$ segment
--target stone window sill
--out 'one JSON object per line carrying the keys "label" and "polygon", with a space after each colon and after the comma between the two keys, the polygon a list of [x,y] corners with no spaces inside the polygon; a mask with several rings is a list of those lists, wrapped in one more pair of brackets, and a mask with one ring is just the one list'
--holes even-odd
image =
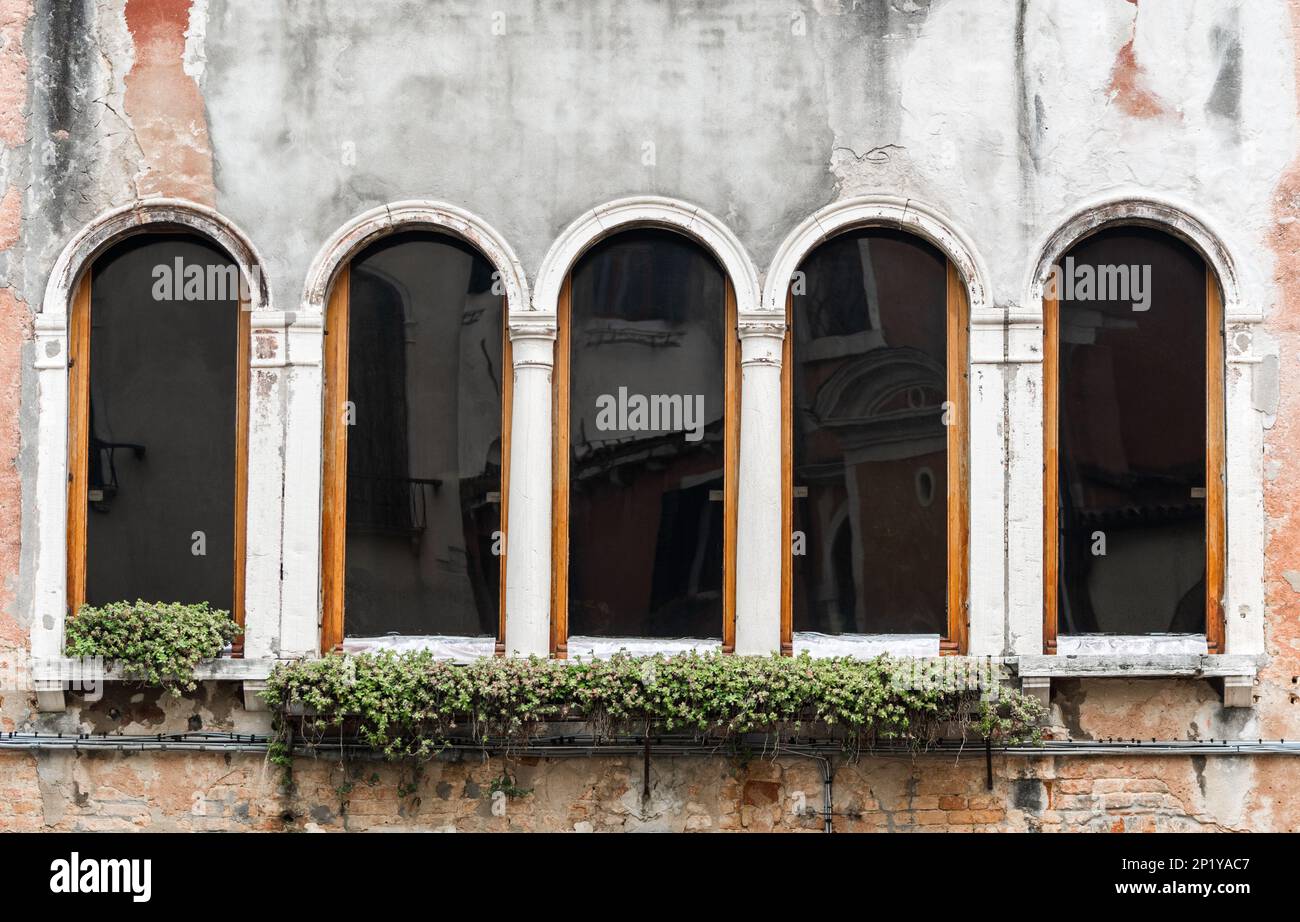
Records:
{"label": "stone window sill", "polygon": [[1089,634],[1062,634],[1057,639],[1056,655],[1094,655],[1116,657],[1139,657],[1162,654],[1206,655],[1209,651],[1206,634],[1174,633],[1132,635],[1093,633]]}
{"label": "stone window sill", "polygon": [[1224,707],[1253,707],[1253,684],[1262,658],[1254,655],[1174,653],[1120,654],[1059,654],[1053,655],[1023,655],[1015,658],[1015,667],[1024,691],[1035,695],[1046,705],[1050,697],[1051,679],[1158,678],[1210,679],[1222,682]]}
{"label": "stone window sill", "polygon": [[594,637],[571,635],[567,643],[568,658],[605,659],[620,653],[640,656],[657,654],[678,655],[693,652],[707,653],[721,650],[722,643],[720,638],[697,639],[693,638],[641,638],[619,637]]}
{"label": "stone window sill", "polygon": [[[1013,668],[1024,691],[1049,704],[1051,679],[1182,679],[1212,680],[1222,684],[1224,707],[1253,707],[1253,684],[1263,657],[1254,655],[1163,653],[1142,654],[1079,654],[1027,655],[992,659]],[[273,658],[221,658],[200,664],[195,671],[196,680],[241,682],[247,710],[265,710],[260,694],[277,660]],[[75,658],[61,657],[35,665],[32,672],[40,712],[61,711],[65,708],[64,694],[80,663]],[[603,639],[600,643],[580,644],[578,655],[603,657],[624,648],[630,653],[681,652],[676,646],[705,650],[718,648],[717,640],[670,642]],[[115,665],[100,678],[106,682],[128,681]],[[846,651],[815,650],[812,655],[855,655]],[[862,648],[856,655],[875,656],[883,650]],[[897,650],[894,655],[906,656],[918,654]],[[636,649],[643,645],[654,649]]]}
{"label": "stone window sill", "polygon": [[813,658],[846,656],[867,659],[886,654],[898,658],[927,658],[940,656],[940,636],[936,634],[849,634],[831,635],[813,632],[795,632],[793,638],[793,650],[796,655],[807,651]]}
{"label": "stone window sill", "polygon": [[[242,682],[246,710],[265,710],[259,695],[265,687],[265,683],[277,661],[273,658],[241,658],[221,657],[201,663],[195,668],[195,679],[203,681],[221,681]],[[65,691],[82,688],[77,682],[83,675],[81,660],[69,656],[33,662],[31,672],[38,701],[38,710],[44,712],[62,711],[65,707]],[[127,679],[117,664],[110,664],[103,675],[91,678],[106,682],[137,681]]]}

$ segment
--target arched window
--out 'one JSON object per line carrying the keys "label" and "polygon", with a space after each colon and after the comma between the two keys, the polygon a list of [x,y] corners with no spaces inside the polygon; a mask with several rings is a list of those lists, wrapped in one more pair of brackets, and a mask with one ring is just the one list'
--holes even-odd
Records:
{"label": "arched window", "polygon": [[392,637],[498,638],[501,628],[507,447],[511,373],[501,294],[490,262],[474,247],[446,234],[411,231],[391,235],[361,251],[336,277],[327,306],[324,420],[322,554],[323,649],[333,649],[345,641],[374,645]]}
{"label": "arched window", "polygon": [[1045,290],[1045,639],[1048,652],[1076,648],[1089,635],[1185,634],[1201,651],[1222,652],[1224,520],[1223,318],[1218,283],[1196,250],[1165,232],[1142,226],[1109,226],[1076,243],[1053,268]]}
{"label": "arched window", "polygon": [[967,300],[961,276],[941,251],[919,237],[900,231],[873,227],[841,232],[808,254],[792,279],[788,301],[789,327],[783,364],[785,449],[785,534],[790,541],[783,574],[783,648],[790,650],[794,635],[921,635],[933,638],[933,653],[964,651],[966,626],[967,478]]}
{"label": "arched window", "polygon": [[553,645],[558,656],[568,655],[570,638],[721,638],[724,649],[734,645],[734,561],[738,416],[736,403],[739,372],[734,293],[724,271],[708,251],[689,237],[663,229],[637,229],[619,232],[594,246],[573,265],[559,297],[556,389]]}
{"label": "arched window", "polygon": [[133,600],[203,602],[228,611],[242,624],[247,423],[249,312],[241,309],[241,281],[238,267],[224,252],[196,235],[148,232],[111,246],[84,274],[73,299],[69,325],[69,456],[67,570],[69,610],[73,616],[81,605]]}

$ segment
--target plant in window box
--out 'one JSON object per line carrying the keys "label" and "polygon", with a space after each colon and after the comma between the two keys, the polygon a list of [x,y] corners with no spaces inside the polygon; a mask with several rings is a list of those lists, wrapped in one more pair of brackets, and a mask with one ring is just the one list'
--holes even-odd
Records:
{"label": "plant in window box", "polygon": [[201,662],[218,658],[243,629],[223,610],[209,608],[208,603],[146,602],[113,602],[102,606],[83,606],[67,624],[65,650],[69,657],[100,657],[107,663],[116,663],[126,678],[165,688],[172,696],[179,697],[182,691],[193,691],[196,687],[194,671]]}
{"label": "plant in window box", "polygon": [[946,734],[973,732],[996,742],[1036,741],[1042,710],[1037,700],[994,683],[946,683],[919,672],[915,663],[883,657],[871,660],[728,656],[714,653],[639,657],[621,654],[604,660],[569,661],[491,657],[464,666],[435,658],[430,652],[341,655],[278,664],[263,695],[276,713],[276,735],[269,758],[289,773],[293,747],[354,741],[393,760],[425,761],[452,742],[526,747],[530,739],[558,722],[581,722],[596,742],[676,732],[700,740],[741,742],[747,733],[830,736],[854,754],[878,741],[899,742],[921,750]]}

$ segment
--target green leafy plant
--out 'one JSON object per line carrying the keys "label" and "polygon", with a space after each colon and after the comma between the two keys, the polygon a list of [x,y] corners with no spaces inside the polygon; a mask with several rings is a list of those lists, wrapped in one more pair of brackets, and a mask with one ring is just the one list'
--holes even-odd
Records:
{"label": "green leafy plant", "polygon": [[117,662],[126,678],[164,687],[174,696],[195,689],[194,670],[201,661],[215,658],[242,630],[226,611],[211,609],[206,603],[192,604],[136,601],[111,603],[101,606],[83,606],[67,624],[65,650],[68,656],[101,657],[108,662]]}
{"label": "green leafy plant", "polygon": [[517,785],[515,777],[504,771],[503,774],[492,781],[489,788],[490,794],[501,793],[511,799],[525,798],[534,791],[530,788],[522,788]]}
{"label": "green leafy plant", "polygon": [[722,740],[750,733],[790,734],[815,729],[839,738],[847,750],[856,751],[877,741],[900,741],[920,749],[946,734],[971,732],[1002,743],[1038,740],[1041,707],[1035,698],[991,684],[935,682],[940,670],[886,657],[869,660],[730,656],[711,653],[640,657],[620,655],[604,660],[570,661],[493,657],[462,666],[435,658],[430,652],[383,652],[283,662],[271,673],[264,696],[277,714],[277,731],[270,755],[271,762],[290,772],[294,740],[309,747],[330,738],[353,738],[391,759],[427,760],[454,739],[508,746],[523,745],[549,722],[582,720],[597,737],[658,732],[687,732]]}

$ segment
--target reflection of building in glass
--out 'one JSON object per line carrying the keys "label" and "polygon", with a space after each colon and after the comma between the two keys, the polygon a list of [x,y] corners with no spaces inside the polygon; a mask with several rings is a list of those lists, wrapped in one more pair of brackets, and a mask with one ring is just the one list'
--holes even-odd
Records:
{"label": "reflection of building in glass", "polygon": [[946,633],[947,477],[943,404],[946,398],[946,261],[939,252],[916,237],[875,229],[843,234],[820,246],[803,264],[805,290],[793,297],[794,455],[794,529],[805,534],[804,555],[794,557],[794,629],[832,633]]}
{"label": "reflection of building in glass", "polygon": [[491,290],[492,267],[476,250],[449,237],[408,232],[367,248],[352,264],[349,312],[348,398],[355,418],[347,433],[346,635],[352,637],[390,633],[472,635],[497,634],[500,558],[493,554],[493,535],[500,527],[501,449],[502,298]]}
{"label": "reflection of building in glass", "polygon": [[1058,629],[1061,634],[1094,633],[1203,632],[1206,625],[1206,363],[1194,360],[1206,354],[1205,268],[1203,260],[1191,248],[1166,234],[1128,225],[1101,231],[1078,244],[1069,254],[1076,264],[1099,266],[1136,264],[1150,269],[1150,304],[1136,311],[1131,300],[1061,300],[1059,307],[1059,460],[1058,523],[1059,558]]}
{"label": "reflection of building in glass", "polygon": [[[725,277],[717,265],[694,241],[667,231],[647,230],[622,233],[593,248],[573,269],[571,310],[569,631],[572,635],[717,638],[723,619]],[[643,395],[704,395],[704,438],[692,441],[681,431],[606,431],[597,426],[598,397],[620,391]]]}

